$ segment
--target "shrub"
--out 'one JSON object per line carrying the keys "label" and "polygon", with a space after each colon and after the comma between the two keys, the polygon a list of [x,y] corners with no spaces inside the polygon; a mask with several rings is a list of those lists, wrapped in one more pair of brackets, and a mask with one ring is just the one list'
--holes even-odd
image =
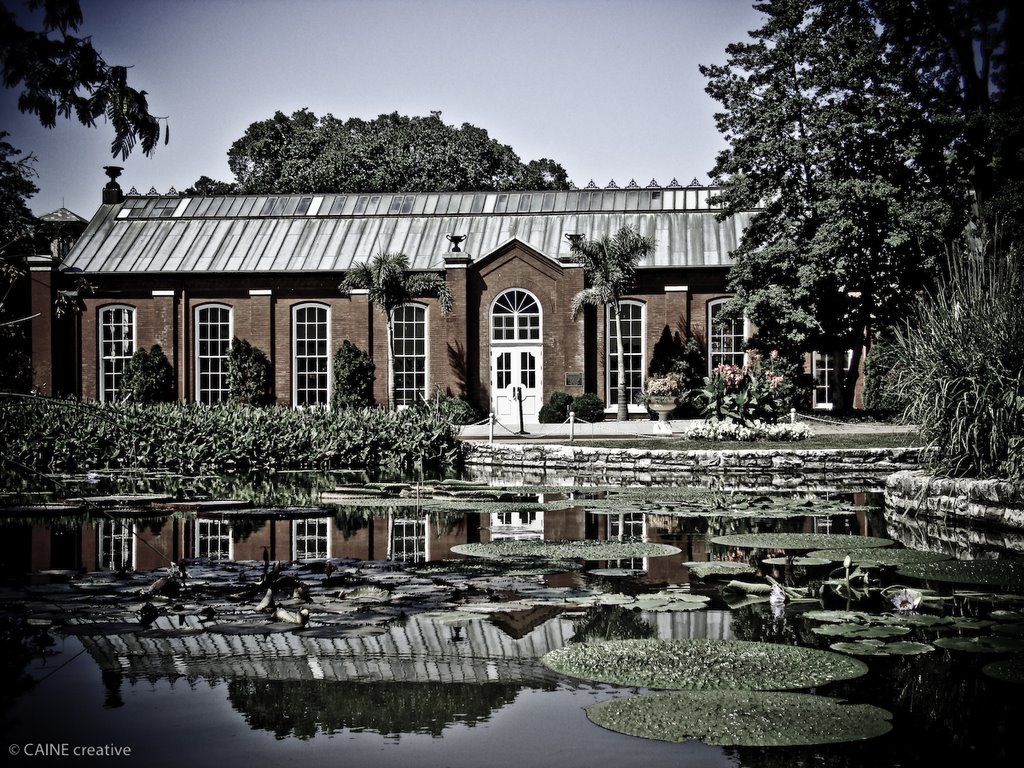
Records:
{"label": "shrub", "polygon": [[765,359],[756,353],[750,353],[748,365],[741,367],[734,365],[718,365],[704,381],[704,388],[696,394],[704,400],[703,416],[721,421],[729,420],[745,426],[755,421],[773,423],[787,411],[795,390],[790,379],[782,372],[788,368],[775,351]]}
{"label": "shrub", "polygon": [[365,468],[373,470],[406,471],[416,466],[450,468],[459,462],[463,445],[443,403],[433,401],[396,412],[373,408],[334,412],[326,409],[258,408],[230,403],[213,409],[192,402],[149,405],[13,398],[0,400],[0,443],[9,459],[38,471],[80,472],[89,469],[125,467],[168,470],[184,474],[301,469]]}
{"label": "shrub", "polygon": [[272,384],[272,366],[265,353],[258,348],[254,347],[246,340],[233,338],[229,349],[227,373],[228,377],[229,401],[238,404],[262,406],[273,403]]}
{"label": "shrub", "polygon": [[563,423],[568,417],[568,413],[574,397],[568,393],[561,391],[557,391],[552,393],[547,404],[543,405],[538,416],[540,423]]}
{"label": "shrub", "polygon": [[775,441],[796,441],[806,439],[814,434],[805,423],[792,423],[766,424],[756,421],[746,426],[733,421],[719,421],[710,419],[692,427],[683,433],[683,438],[689,440],[744,441],[766,440]]}
{"label": "shrub", "polygon": [[124,366],[121,384],[121,398],[133,402],[143,404],[150,404],[174,400],[174,391],[173,370],[160,345],[154,344],[148,352],[144,348],[137,350]]}
{"label": "shrub", "polygon": [[904,327],[895,329],[893,370],[887,380],[886,391],[907,397],[906,420],[918,425],[931,446],[935,469],[956,476],[993,476],[1002,473],[1024,480],[1024,469],[1019,459],[1014,462],[1013,449],[1024,435],[1024,285],[1024,265],[1016,254],[987,256],[979,250],[953,260],[934,288],[921,297]]}
{"label": "shrub", "polygon": [[368,352],[361,350],[347,338],[334,355],[333,364],[334,388],[332,394],[332,408],[342,409],[368,407],[374,404],[373,386],[375,379],[375,365]]}
{"label": "shrub", "polygon": [[890,417],[904,413],[908,404],[905,394],[894,388],[889,381],[895,362],[896,349],[890,335],[882,333],[871,347],[864,364],[863,399],[865,409],[873,412],[882,417]]}
{"label": "shrub", "polygon": [[440,413],[444,414],[444,418],[455,425],[467,425],[480,421],[482,417],[478,410],[470,403],[464,399],[445,394],[438,393],[427,402],[437,408]]}
{"label": "shrub", "polygon": [[593,393],[586,393],[572,400],[570,410],[574,411],[576,419],[588,422],[598,422],[604,420],[605,402]]}

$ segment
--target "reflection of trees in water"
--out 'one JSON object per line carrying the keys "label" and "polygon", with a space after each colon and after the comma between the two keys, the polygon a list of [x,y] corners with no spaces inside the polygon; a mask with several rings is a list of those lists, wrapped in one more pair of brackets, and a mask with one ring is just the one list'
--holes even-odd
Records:
{"label": "reflection of trees in water", "polygon": [[656,637],[656,628],[644,620],[639,612],[628,610],[620,606],[599,606],[587,609],[583,617],[573,620],[574,635],[571,642],[588,642],[608,640],[643,639]]}
{"label": "reflection of trees in water", "polygon": [[493,712],[511,703],[524,686],[512,683],[344,682],[310,680],[278,681],[245,678],[228,682],[229,699],[251,727],[272,732],[278,740],[292,736],[308,740],[319,732],[330,734],[345,729],[363,729],[395,737],[405,733],[428,733],[438,738],[449,724],[462,723],[470,726],[489,720]]}

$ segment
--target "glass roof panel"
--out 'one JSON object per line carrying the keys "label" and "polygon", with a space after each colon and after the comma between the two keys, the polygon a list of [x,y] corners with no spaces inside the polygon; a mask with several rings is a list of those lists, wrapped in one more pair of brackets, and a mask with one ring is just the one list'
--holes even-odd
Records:
{"label": "glass roof panel", "polygon": [[252,196],[247,196],[244,200],[243,206],[239,209],[239,216],[246,217],[251,216],[254,209],[260,202],[260,198]]}

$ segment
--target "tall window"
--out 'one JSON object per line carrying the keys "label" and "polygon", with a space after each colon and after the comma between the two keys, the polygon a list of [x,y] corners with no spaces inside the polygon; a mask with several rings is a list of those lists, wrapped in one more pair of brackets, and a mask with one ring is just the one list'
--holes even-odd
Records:
{"label": "tall window", "polygon": [[427,557],[426,526],[426,517],[408,518],[395,517],[393,513],[390,522],[390,548],[389,559],[397,561],[417,563],[426,561]]}
{"label": "tall window", "polygon": [[228,395],[227,363],[231,336],[231,311],[229,307],[221,305],[206,305],[197,308],[195,328],[196,368],[196,398],[198,402],[210,405],[226,402]]}
{"label": "tall window", "polygon": [[727,300],[717,300],[708,304],[708,353],[709,371],[721,365],[735,365],[741,367],[745,364],[744,346],[746,339],[745,323],[743,319],[725,320],[720,316]]}
{"label": "tall window", "polygon": [[100,570],[126,571],[135,569],[135,548],[134,525],[131,521],[114,519],[100,522],[98,534],[98,564]]}
{"label": "tall window", "polygon": [[[626,384],[626,396],[628,404],[637,404],[642,394],[644,377],[644,307],[642,303],[631,301],[620,302],[620,318],[624,355],[624,376]],[[617,354],[618,344],[615,332],[615,322],[609,307],[606,311],[607,342],[606,347],[608,351],[606,364],[607,378],[607,403],[611,406],[618,405],[618,373]]]}
{"label": "tall window", "polygon": [[119,399],[124,366],[135,352],[135,309],[128,306],[109,306],[101,309],[99,316],[100,350],[99,370],[100,372],[100,401],[115,401]]}
{"label": "tall window", "polygon": [[408,304],[395,308],[393,321],[394,333],[394,380],[395,400],[397,405],[409,405],[426,399],[426,371],[427,367],[426,352],[426,308],[420,305]]}
{"label": "tall window", "polygon": [[329,537],[330,529],[328,518],[295,519],[292,524],[293,544],[293,559],[298,561],[316,559],[325,559],[330,557]]}
{"label": "tall window", "polygon": [[195,524],[195,556],[212,560],[230,560],[232,540],[229,522],[223,519],[196,519]]}
{"label": "tall window", "polygon": [[329,400],[329,363],[328,308],[321,305],[301,305],[294,308],[293,316],[293,401],[296,406],[328,405]]}
{"label": "tall window", "polygon": [[[812,352],[812,365],[814,384],[812,405],[817,409],[832,409],[834,402],[832,384],[832,377],[835,366],[835,357],[829,353]],[[843,373],[849,373],[852,352],[847,352],[843,359]]]}
{"label": "tall window", "polygon": [[491,332],[493,341],[539,341],[541,337],[541,317],[540,308],[535,298],[526,291],[518,289],[504,291],[497,299],[492,310]]}

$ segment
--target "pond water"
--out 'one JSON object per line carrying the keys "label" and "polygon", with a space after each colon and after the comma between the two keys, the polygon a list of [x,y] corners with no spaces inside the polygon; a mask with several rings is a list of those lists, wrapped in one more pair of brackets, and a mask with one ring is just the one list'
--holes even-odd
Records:
{"label": "pond water", "polygon": [[[969,760],[985,766],[1015,763],[1015,730],[1024,712],[1017,683],[981,671],[993,661],[1019,665],[1024,601],[1015,572],[995,584],[913,578],[891,566],[844,571],[841,559],[801,562],[787,546],[746,547],[736,534],[808,534],[860,543],[870,536],[895,540],[890,549],[930,550],[960,559],[1019,561],[1021,548],[1012,532],[958,530],[885,515],[877,494],[744,493],[613,483],[583,487],[485,487],[471,482],[362,485],[357,477],[319,476],[244,483],[222,479],[97,476],[63,479],[58,498],[27,487],[8,497],[0,524],[3,739],[16,764],[179,765],[302,760],[311,765],[446,766],[946,766]],[[868,666],[866,675],[799,690],[891,712],[891,731],[871,738],[817,746],[713,746],[694,740],[677,743],[617,733],[589,720],[589,706],[645,692],[643,685],[606,683],[558,673],[541,661],[545,654],[574,644],[610,640],[749,641],[826,650],[836,643],[893,643],[874,619],[896,616],[885,625],[906,627],[895,641],[915,644],[915,655],[855,656]],[[592,558],[568,547],[534,558],[496,559],[466,556],[467,545],[503,545],[516,552],[539,543],[582,542],[601,547]],[[914,612],[898,614],[881,588],[896,584],[922,592],[925,599]],[[771,580],[788,590],[784,604],[749,586]],[[699,564],[723,562],[751,573],[705,574]],[[626,546],[637,542],[665,546],[669,554]],[[164,580],[172,563],[180,563],[184,577]]]}

